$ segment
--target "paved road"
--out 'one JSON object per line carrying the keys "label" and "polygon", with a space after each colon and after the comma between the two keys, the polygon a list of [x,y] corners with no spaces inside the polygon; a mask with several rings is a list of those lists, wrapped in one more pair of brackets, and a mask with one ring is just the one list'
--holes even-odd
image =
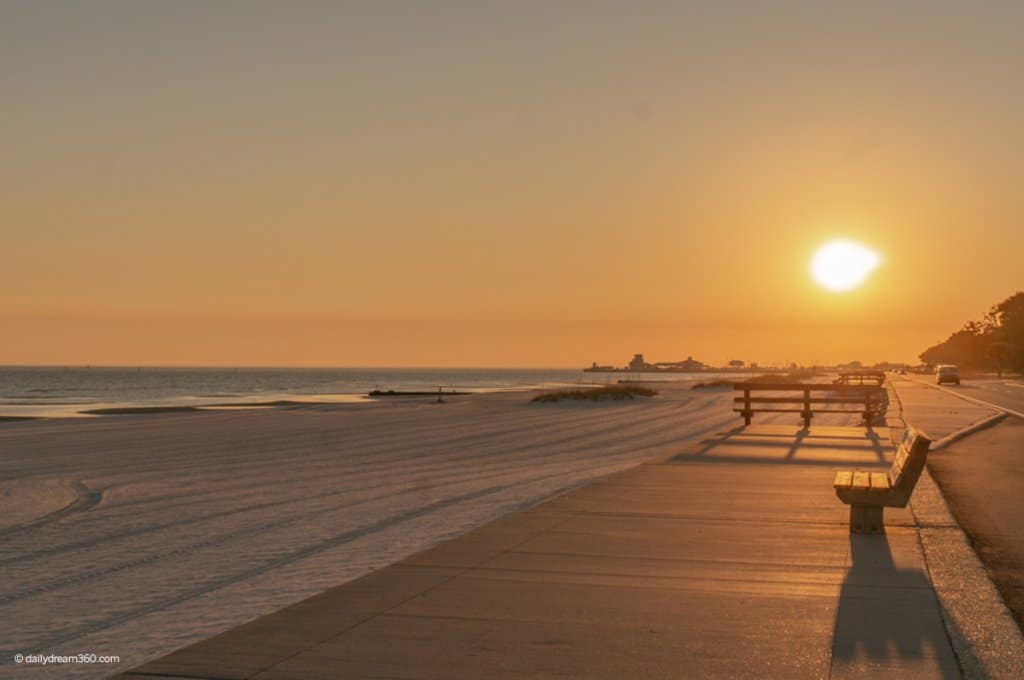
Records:
{"label": "paved road", "polygon": [[1024,415],[1024,381],[1016,379],[1006,380],[966,380],[959,386],[946,385],[942,387],[963,396],[987,402],[1008,410],[1014,411],[1020,415]]}
{"label": "paved road", "polygon": [[[982,393],[977,389],[965,384],[962,388],[946,387],[939,388],[932,382],[915,377],[911,379],[894,378],[893,384],[899,397],[899,405],[906,422],[923,431],[936,442],[946,437],[991,417],[997,413],[997,409],[980,400]],[[889,415],[892,419],[897,416],[897,412],[891,409]],[[973,400],[969,401],[963,397],[973,393]]]}
{"label": "paved road", "polygon": [[971,538],[979,555],[991,572],[1008,605],[1019,622],[1024,624],[1024,505],[1021,501],[1021,494],[1024,489],[1024,419],[1011,416],[999,424],[969,436],[929,456],[929,469],[942,490],[956,519]]}
{"label": "paved road", "polygon": [[[928,466],[959,525],[964,529],[1019,624],[1024,625],[1024,504],[1020,500],[1024,485],[1024,418],[1011,415],[1003,421],[930,453]],[[915,376],[909,380],[895,379],[893,383],[900,397],[904,415],[908,422],[933,434],[938,439],[986,418],[994,411],[981,405],[987,403],[1018,413],[1024,413],[1024,383],[1016,380],[965,381],[961,386],[937,386]]]}
{"label": "paved road", "polygon": [[[1010,411],[1012,415],[997,425],[969,436],[931,454],[928,464],[934,478],[941,488],[957,521],[969,535],[979,555],[988,568],[1018,622],[1024,625],[1024,505],[1020,500],[1024,485],[1024,417],[1016,417],[1024,414],[1024,382],[1012,379],[1002,380],[969,380],[958,386],[943,386],[941,390],[897,382],[910,421],[930,422],[940,418],[962,424],[978,415],[971,410],[983,402]],[[963,411],[963,417],[951,418],[952,408]],[[953,394],[974,400],[953,402]]]}

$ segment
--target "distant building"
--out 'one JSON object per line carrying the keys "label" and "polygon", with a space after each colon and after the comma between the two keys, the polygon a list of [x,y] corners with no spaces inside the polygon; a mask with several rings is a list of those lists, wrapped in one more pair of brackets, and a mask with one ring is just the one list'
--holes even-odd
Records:
{"label": "distant building", "polygon": [[645,370],[651,366],[645,361],[642,353],[637,353],[634,357],[629,363],[628,366],[629,370]]}
{"label": "distant building", "polygon": [[693,359],[691,355],[686,360],[675,362],[659,362],[653,365],[659,369],[677,371],[696,371],[708,368],[704,363]]}
{"label": "distant building", "polygon": [[686,370],[701,370],[707,368],[705,363],[695,360],[692,356],[688,356],[686,360],[679,362],[675,365],[676,368]]}
{"label": "distant building", "polygon": [[600,365],[595,360],[589,368],[582,369],[587,372],[606,371],[615,371],[620,370],[654,372],[662,371],[673,372],[695,372],[709,370],[708,366],[702,362],[696,360],[691,356],[680,362],[664,362],[650,363],[646,361],[642,353],[637,353],[624,369],[617,369],[610,366]]}

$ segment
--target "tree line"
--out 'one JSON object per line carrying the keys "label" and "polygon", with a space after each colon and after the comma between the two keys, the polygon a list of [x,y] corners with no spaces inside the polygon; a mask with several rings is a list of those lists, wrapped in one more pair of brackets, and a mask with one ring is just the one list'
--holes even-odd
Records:
{"label": "tree line", "polygon": [[995,370],[1002,374],[1003,370],[1024,372],[1024,292],[1017,292],[1002,302],[993,306],[981,321],[970,321],[943,342],[928,348],[919,355],[922,362],[932,366],[940,364],[955,364],[961,367],[979,370]]}

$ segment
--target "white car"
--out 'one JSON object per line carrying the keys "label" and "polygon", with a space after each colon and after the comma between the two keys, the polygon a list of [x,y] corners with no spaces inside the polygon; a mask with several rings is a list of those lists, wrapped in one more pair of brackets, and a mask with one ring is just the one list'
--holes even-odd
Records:
{"label": "white car", "polygon": [[959,385],[961,381],[960,373],[958,367],[954,365],[939,365],[936,370],[936,380],[938,385],[947,382]]}

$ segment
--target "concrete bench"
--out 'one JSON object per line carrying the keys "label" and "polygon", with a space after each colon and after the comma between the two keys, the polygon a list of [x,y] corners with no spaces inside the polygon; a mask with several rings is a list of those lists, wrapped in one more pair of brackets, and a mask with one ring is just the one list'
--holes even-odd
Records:
{"label": "concrete bench", "polygon": [[855,533],[884,533],[883,507],[905,507],[924,468],[931,440],[912,428],[908,428],[889,472],[838,471],[834,479],[834,490],[843,503],[850,505],[850,532]]}

